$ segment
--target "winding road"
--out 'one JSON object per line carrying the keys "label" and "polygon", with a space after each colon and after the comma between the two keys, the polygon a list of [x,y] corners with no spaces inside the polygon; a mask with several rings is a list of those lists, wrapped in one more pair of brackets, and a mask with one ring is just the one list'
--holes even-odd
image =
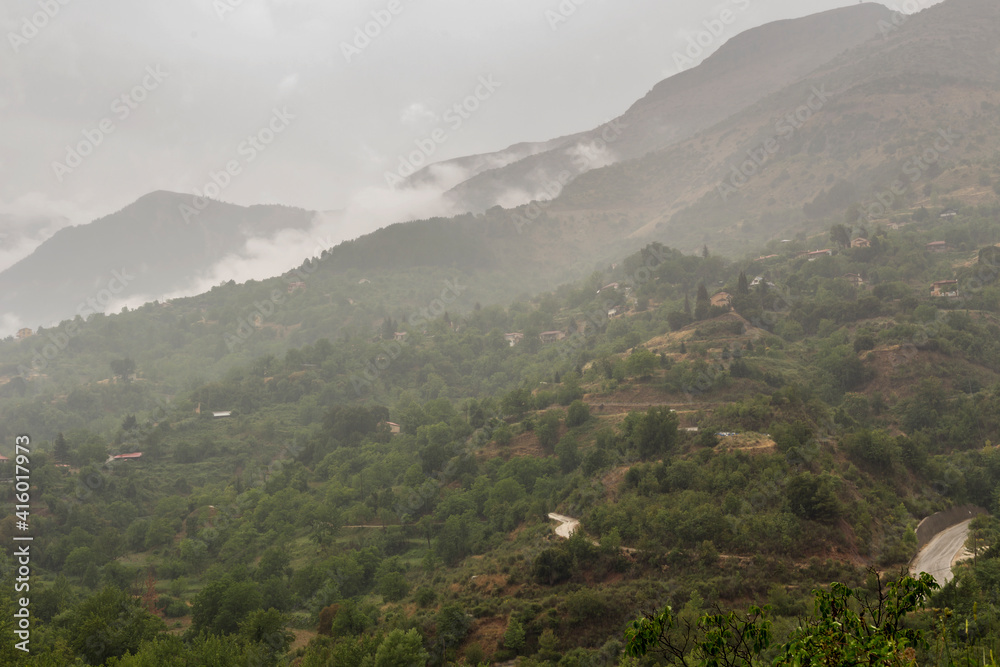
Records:
{"label": "winding road", "polygon": [[557,535],[566,539],[567,539],[578,529],[580,524],[579,520],[563,515],[555,513],[549,513],[547,517],[560,523],[561,524],[554,529]]}
{"label": "winding road", "polygon": [[953,578],[952,565],[967,553],[964,546],[969,532],[970,519],[950,527],[936,534],[918,553],[910,568],[911,574],[926,572],[932,575],[939,585],[943,586]]}

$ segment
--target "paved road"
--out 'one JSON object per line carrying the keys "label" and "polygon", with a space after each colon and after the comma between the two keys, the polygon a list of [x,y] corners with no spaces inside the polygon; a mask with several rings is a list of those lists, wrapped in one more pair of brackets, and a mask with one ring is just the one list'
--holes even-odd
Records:
{"label": "paved road", "polygon": [[561,523],[555,529],[555,533],[561,537],[568,539],[579,527],[580,523],[577,519],[554,513],[549,513],[547,517]]}
{"label": "paved road", "polygon": [[910,568],[912,574],[923,572],[931,574],[940,585],[944,585],[954,577],[951,570],[952,565],[964,551],[964,545],[968,535],[971,519],[950,527],[937,534],[918,554]]}

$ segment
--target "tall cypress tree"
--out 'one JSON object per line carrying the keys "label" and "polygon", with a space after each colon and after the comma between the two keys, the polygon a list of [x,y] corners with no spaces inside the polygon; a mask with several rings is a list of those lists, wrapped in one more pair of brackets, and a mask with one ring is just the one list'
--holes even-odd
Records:
{"label": "tall cypress tree", "polygon": [[708,315],[710,311],[711,303],[706,286],[703,281],[698,285],[695,308],[695,319],[700,320],[705,319]]}

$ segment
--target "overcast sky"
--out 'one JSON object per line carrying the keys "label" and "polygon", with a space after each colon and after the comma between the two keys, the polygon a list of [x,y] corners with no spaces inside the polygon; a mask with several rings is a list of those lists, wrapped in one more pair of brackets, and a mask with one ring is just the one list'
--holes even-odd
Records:
{"label": "overcast sky", "polygon": [[[0,13],[0,173],[0,214],[61,213],[77,224],[117,210],[151,190],[196,191],[233,159],[244,165],[218,198],[240,204],[281,203],[321,210],[341,209],[360,197],[377,200],[386,172],[436,128],[446,129],[447,139],[436,147],[433,160],[501,149],[515,142],[543,140],[596,126],[622,112],[657,82],[678,72],[673,55],[728,7],[735,17],[704,55],[739,32],[770,21],[801,16],[853,3],[837,0],[377,0],[344,3],[328,0],[4,0]],[[477,91],[482,76],[500,85],[457,128],[447,109]],[[272,124],[283,129],[262,151],[242,143]],[[356,41],[358,29],[380,17],[384,25],[370,42]],[[77,166],[66,148],[99,143]],[[272,120],[276,109],[285,119]]]}

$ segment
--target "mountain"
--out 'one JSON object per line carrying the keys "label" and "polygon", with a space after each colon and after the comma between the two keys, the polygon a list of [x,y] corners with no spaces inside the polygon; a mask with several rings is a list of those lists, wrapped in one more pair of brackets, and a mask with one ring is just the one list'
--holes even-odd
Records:
{"label": "mountain", "polygon": [[44,215],[16,215],[8,213],[0,213],[0,271],[10,267],[19,260],[26,256],[45,240],[50,237],[60,228],[69,224],[66,218],[60,216]]}
{"label": "mountain", "polygon": [[31,254],[0,274],[0,316],[5,315],[32,328],[91,313],[136,297],[151,300],[189,286],[224,257],[239,252],[249,238],[271,236],[283,229],[307,229],[313,219],[313,212],[282,206],[253,206],[248,208],[207,200],[199,211],[192,196],[160,191],[146,195],[122,210],[86,225],[62,228]]}
{"label": "mountain", "polygon": [[551,199],[551,186],[564,171],[571,178],[595,168],[641,156],[690,137],[805,76],[844,51],[868,41],[879,34],[879,22],[892,20],[892,13],[881,4],[867,3],[791,20],[778,21],[736,35],[698,66],[684,71],[661,82],[617,119],[597,128],[540,144],[521,144],[495,154],[466,157],[430,165],[410,178],[413,184],[433,182],[445,187],[452,185],[442,177],[476,165],[467,179],[447,194],[462,209],[477,211],[499,204],[507,207],[535,199]]}
{"label": "mountain", "polygon": [[589,173],[571,183],[549,209],[550,216],[580,215],[581,210],[628,218],[636,236],[666,239],[684,250],[706,244],[735,251],[742,243],[791,235],[835,221],[870,226],[923,206],[934,206],[943,198],[971,205],[997,200],[995,156],[1000,144],[1000,66],[1000,7],[983,0],[949,0],[910,17],[901,15],[877,25],[883,36],[842,54],[808,76],[675,146]]}

